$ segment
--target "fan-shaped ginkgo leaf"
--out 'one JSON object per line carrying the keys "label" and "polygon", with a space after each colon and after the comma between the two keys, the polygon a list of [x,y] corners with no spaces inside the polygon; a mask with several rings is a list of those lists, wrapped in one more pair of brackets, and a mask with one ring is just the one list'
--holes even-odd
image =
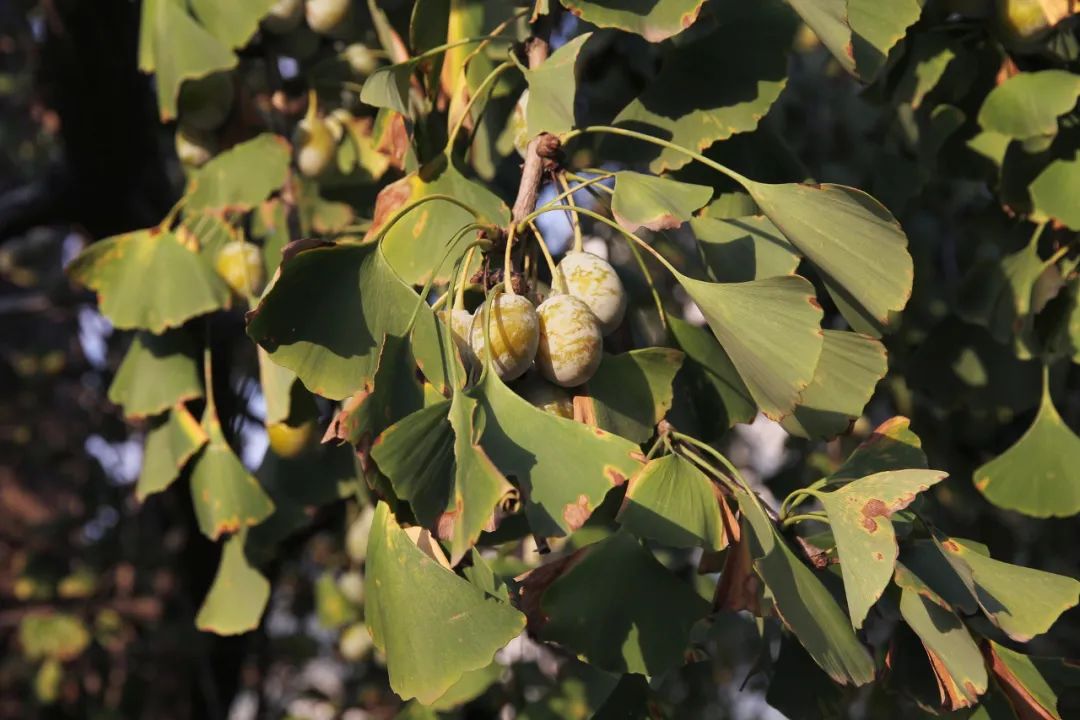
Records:
{"label": "fan-shaped ginkgo leaf", "polygon": [[700,217],[690,220],[690,228],[704,257],[705,262],[713,279],[719,282],[740,282],[794,274],[801,257],[791,244],[768,218],[761,216],[748,216],[729,219],[718,219],[710,217]]}
{"label": "fan-shaped ginkgo leaf", "polygon": [[548,58],[536,68],[528,70],[525,74],[529,93],[525,111],[526,131],[528,140],[544,132],[560,135],[570,130],[575,126],[576,63],[582,47],[592,34],[586,33],[574,38],[560,47]]}
{"label": "fan-shaped ginkgo leaf", "polygon": [[156,419],[147,434],[143,455],[143,464],[135,489],[136,498],[141,502],[151,495],[166,489],[177,479],[190,458],[198,452],[209,439],[203,428],[181,402],[163,416]]}
{"label": "fan-shaped ginkgo leaf", "polygon": [[209,441],[194,460],[191,475],[191,493],[199,528],[209,539],[216,540],[223,534],[237,532],[243,528],[257,525],[274,511],[273,503],[254,477],[249,473],[228,445],[213,407],[208,407],[201,422]]}
{"label": "fan-shaped ginkgo leaf", "polygon": [[644,348],[617,355],[605,355],[596,373],[588,382],[587,394],[577,396],[591,406],[591,415],[599,427],[638,443],[644,442],[652,436],[656,426],[671,407],[673,400],[673,381],[683,363],[683,355],[679,351],[666,348]]}
{"label": "fan-shaped ginkgo leaf", "polygon": [[495,653],[524,629],[525,617],[508,604],[490,597],[428,556],[398,524],[386,504],[379,502],[370,531],[366,569],[365,618],[376,646],[385,652],[391,687],[403,699],[417,698],[420,702],[430,703],[438,699],[467,672],[485,667],[491,662]]}
{"label": "fan-shaped ginkgo leaf", "polygon": [[859,444],[847,459],[828,479],[830,485],[842,483],[888,470],[922,469],[927,467],[927,459],[921,447],[921,439],[910,430],[910,420],[902,416],[896,416],[887,420],[877,427],[866,440]]}
{"label": "fan-shaped ginkgo leaf", "polygon": [[1028,187],[1034,208],[1038,214],[1058,220],[1072,230],[1080,230],[1080,205],[1074,201],[1080,189],[1080,154],[1075,154],[1070,158],[1056,159],[1049,163]]}
{"label": "fan-shaped ginkgo leaf", "polygon": [[196,626],[201,630],[221,635],[236,635],[248,632],[257,628],[270,596],[270,583],[248,560],[245,554],[246,531],[234,535],[224,542],[220,563],[214,580],[196,617]]}
{"label": "fan-shaped ginkgo leaf", "polygon": [[273,192],[283,186],[287,177],[293,149],[279,134],[263,133],[216,156],[191,177],[184,210],[192,213],[204,210],[225,211],[248,211],[261,203]]}
{"label": "fan-shaped ginkgo leaf", "polygon": [[276,0],[230,0],[230,2],[219,2],[219,0],[191,0],[191,6],[200,23],[226,46],[238,49],[246,45],[258,28],[260,22],[274,4]]}
{"label": "fan-shaped ginkgo leaf", "polygon": [[685,363],[691,371],[700,370],[705,382],[715,390],[717,399],[723,410],[723,417],[719,421],[723,427],[729,427],[737,423],[748,423],[757,415],[757,407],[750,393],[731,360],[708,327],[700,327],[675,317],[669,317],[669,327],[675,340],[686,356]]}
{"label": "fan-shaped ginkgo leaf", "polygon": [[1080,464],[1080,438],[1066,425],[1054,405],[1048,389],[1044,390],[1039,410],[1031,426],[1017,442],[1003,453],[977,469],[974,474],[975,486],[992,502],[1000,507],[1021,512],[1034,517],[1067,517],[1080,513],[1080,481],[1076,474]]}
{"label": "fan-shaped ginkgo leaf", "polygon": [[621,226],[632,232],[643,226],[654,231],[676,228],[691,218],[694,212],[709,202],[713,191],[711,187],[676,181],[669,178],[627,171],[621,171],[615,174],[615,184],[611,204],[612,213]]}
{"label": "fan-shaped ginkgo leaf", "polygon": [[704,0],[631,0],[627,2],[613,3],[595,0],[561,0],[562,4],[574,15],[601,28],[614,28],[638,34],[650,42],[659,42],[679,33],[696,21]]}
{"label": "fan-shaped ginkgo leaf", "polygon": [[987,94],[978,115],[978,121],[984,131],[995,132],[1017,140],[1025,140],[1041,136],[1054,136],[1058,130],[1058,118],[1073,109],[1080,98],[1080,75],[1063,70],[1052,69],[1030,72],[1021,72],[1007,79]]}
{"label": "fan-shaped ginkgo leaf", "polygon": [[823,336],[820,326],[822,311],[814,296],[813,286],[804,277],[785,276],[740,283],[710,283],[679,275],[678,280],[698,305],[760,410],[774,420],[793,412],[801,394],[811,382],[822,350]]}
{"label": "fan-shaped ginkgo leaf", "polygon": [[181,329],[157,335],[147,332],[136,333],[108,391],[108,400],[123,407],[127,418],[141,418],[159,413],[178,403],[203,396],[201,372],[196,359],[196,349],[189,335]]}
{"label": "fan-shaped ginkgo leaf", "polygon": [[115,327],[122,329],[144,329],[156,334],[179,326],[189,319],[224,307],[230,301],[227,287],[200,255],[182,243],[174,233],[156,227],[110,238],[94,243],[81,253],[67,268],[71,278],[97,292],[100,310]]}
{"label": "fan-shaped ginkgo leaf", "polygon": [[823,281],[845,318],[856,331],[879,336],[889,321],[890,313],[902,310],[910,297],[913,280],[913,261],[907,249],[907,239],[899,224],[884,206],[862,191],[840,185],[766,184],[747,181],[744,185],[760,208],[804,257],[818,269]]}
{"label": "fan-shaped ginkgo leaf", "polygon": [[628,530],[639,537],[652,539],[672,547],[702,547],[707,550],[719,551],[726,545],[717,487],[713,481],[688,460],[675,453],[651,461],[631,478],[617,520]]}

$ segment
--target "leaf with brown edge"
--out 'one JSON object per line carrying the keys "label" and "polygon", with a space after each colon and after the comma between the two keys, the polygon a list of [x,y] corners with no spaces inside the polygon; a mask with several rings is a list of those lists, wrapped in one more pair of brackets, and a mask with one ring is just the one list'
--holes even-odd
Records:
{"label": "leaf with brown edge", "polygon": [[238,531],[258,524],[271,515],[275,505],[256,480],[246,469],[228,445],[213,407],[208,407],[202,419],[202,426],[209,440],[193,461],[191,476],[191,494],[199,529],[212,540],[217,540],[221,535]]}
{"label": "leaf with brown edge", "polygon": [[907,507],[918,494],[947,477],[947,473],[931,470],[910,469],[883,472],[853,481],[836,490],[817,494],[827,514],[836,543],[852,625],[857,629],[861,627],[866,616],[892,578],[899,550],[890,517],[894,513]]}
{"label": "leaf with brown edge", "polygon": [[178,478],[185,465],[208,441],[206,431],[187,409],[183,403],[179,403],[168,412],[153,422],[147,433],[143,454],[143,463],[135,489],[136,500],[142,502],[151,495],[165,490]]}
{"label": "leaf with brown edge", "polygon": [[144,331],[136,333],[108,389],[108,400],[122,407],[126,418],[143,418],[160,413],[177,404],[203,396],[203,389],[195,344],[188,333],[181,329],[157,335]]}
{"label": "leaf with brown edge", "polygon": [[709,202],[714,191],[711,187],[676,181],[669,178],[621,170],[615,174],[614,192],[611,201],[611,210],[616,221],[631,233],[641,227],[655,231],[677,228],[692,218],[694,212]]}
{"label": "leaf with brown edge", "polygon": [[683,364],[683,353],[673,349],[656,347],[639,349],[616,355],[605,355],[598,369],[585,387],[587,393],[574,396],[575,405],[584,404],[582,411],[588,419],[587,424],[593,424],[635,442],[642,443],[652,437],[656,426],[671,408],[673,400],[673,380]]}
{"label": "leaf with brown edge", "polygon": [[196,212],[202,210],[246,212],[257,206],[273,192],[281,188],[288,176],[293,147],[283,138],[275,133],[263,133],[224,152],[212,159],[192,176],[186,195],[185,212]]}
{"label": "leaf with brown edge", "polygon": [[531,636],[537,637],[547,622],[548,617],[541,607],[541,601],[544,592],[552,583],[566,572],[582,558],[587,548],[580,548],[567,555],[543,564],[536,568],[514,578],[516,585],[514,600],[514,605],[527,616],[527,628]]}
{"label": "leaf with brown edge", "polygon": [[1035,657],[1016,652],[991,640],[987,640],[983,650],[993,673],[1013,710],[1021,720],[1063,720],[1058,707],[1058,696],[1063,686],[1080,687],[1080,667],[1069,661],[1061,658]]}
{"label": "leaf with brown edge", "polygon": [[927,459],[921,447],[921,441],[910,429],[910,420],[902,416],[896,416],[881,423],[851,454],[838,469],[829,476],[828,481],[829,486],[889,470],[899,470],[917,468],[922,469],[927,467]]}
{"label": "leaf with brown edge", "polygon": [[618,3],[599,2],[595,0],[561,0],[569,12],[594,25],[604,28],[614,28],[638,34],[650,42],[657,43],[672,37],[690,26],[696,21],[705,0],[655,0],[647,3],[640,0]]}

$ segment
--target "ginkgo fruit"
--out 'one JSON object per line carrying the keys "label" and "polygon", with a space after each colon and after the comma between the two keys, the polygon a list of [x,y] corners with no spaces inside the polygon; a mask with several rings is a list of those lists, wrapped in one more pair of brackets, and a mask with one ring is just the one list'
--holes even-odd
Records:
{"label": "ginkgo fruit", "polygon": [[226,243],[218,252],[215,261],[215,270],[235,293],[240,296],[255,295],[261,293],[265,280],[265,270],[261,250],[257,245],[244,241]]}
{"label": "ginkgo fruit", "polygon": [[567,253],[557,266],[557,270],[566,292],[584,302],[599,323],[602,335],[607,335],[616,329],[623,319],[627,305],[627,295],[622,283],[614,269],[607,261],[589,252],[573,251]]}
{"label": "ginkgo fruit", "polygon": [[537,373],[529,373],[515,389],[520,396],[534,406],[550,414],[572,420],[574,416],[573,398],[566,390],[545,380]]}
{"label": "ginkgo fruit", "polygon": [[349,0],[307,0],[305,8],[305,14],[308,26],[319,33],[326,33],[332,30],[344,21],[348,13],[350,4]]}
{"label": "ginkgo fruit", "polygon": [[181,86],[178,101],[179,117],[187,127],[207,131],[220,127],[228,117],[232,109],[234,97],[233,78],[230,72],[217,72],[202,78],[185,80]]}
{"label": "ginkgo fruit", "polygon": [[313,100],[309,105],[307,115],[298,123],[294,138],[297,167],[305,177],[316,178],[324,174],[335,161],[336,145],[331,129],[323,118],[318,115],[316,104]]}
{"label": "ginkgo fruit", "polygon": [[200,167],[210,160],[217,151],[217,143],[212,133],[193,128],[178,126],[174,138],[177,157],[184,166],[192,168]]}
{"label": "ginkgo fruit", "polygon": [[282,34],[289,32],[297,27],[304,13],[304,5],[303,0],[276,0],[262,21],[262,26],[267,30],[273,33]]}
{"label": "ginkgo fruit", "polygon": [[356,662],[362,659],[372,647],[373,643],[370,633],[365,624],[360,621],[351,625],[344,630],[339,641],[339,651],[344,659],[351,662]]}
{"label": "ginkgo fruit", "polygon": [[595,374],[602,358],[602,337],[600,324],[588,305],[576,297],[566,294],[556,294],[543,302],[536,310],[539,322],[539,341],[535,360],[538,369],[545,379],[563,387],[574,387],[585,383]]}
{"label": "ginkgo fruit", "polygon": [[316,433],[316,424],[314,420],[308,420],[296,426],[281,422],[270,424],[267,428],[269,446],[277,456],[288,459],[296,458],[305,452],[313,443]]}
{"label": "ginkgo fruit", "polygon": [[440,314],[442,319],[445,323],[449,316],[449,326],[452,338],[463,360],[467,364],[477,360],[471,344],[471,333],[474,321],[473,314],[463,308],[454,308],[450,310],[445,310]]}
{"label": "ginkgo fruit", "polygon": [[472,349],[478,358],[486,359],[486,343],[483,318],[488,318],[487,334],[491,344],[491,362],[493,368],[501,379],[508,381],[521,376],[530,367],[536,354],[539,341],[539,323],[536,311],[531,302],[523,296],[505,293],[495,296],[476,312],[470,335]]}

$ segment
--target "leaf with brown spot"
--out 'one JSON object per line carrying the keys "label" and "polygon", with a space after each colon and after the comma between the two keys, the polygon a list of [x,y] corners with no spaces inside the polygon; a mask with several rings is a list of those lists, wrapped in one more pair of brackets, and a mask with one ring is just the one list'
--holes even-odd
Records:
{"label": "leaf with brown spot", "polygon": [[944,479],[948,475],[941,471],[911,469],[882,472],[855,480],[836,490],[817,494],[827,514],[836,542],[852,624],[856,629],[860,627],[871,607],[878,599],[892,577],[898,553],[895,533],[889,517],[910,504],[918,494]]}

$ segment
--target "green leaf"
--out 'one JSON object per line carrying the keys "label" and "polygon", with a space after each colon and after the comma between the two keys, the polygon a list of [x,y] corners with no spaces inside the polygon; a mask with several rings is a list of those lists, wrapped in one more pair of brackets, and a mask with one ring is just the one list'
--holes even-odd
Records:
{"label": "green leaf", "polygon": [[1063,70],[1052,69],[1034,72],[1021,72],[1009,78],[988,93],[978,114],[978,121],[984,131],[995,132],[1017,140],[1026,140],[1038,137],[1051,137],[1057,134],[1059,117],[1073,109],[1080,97],[1080,76]]}
{"label": "green leaf", "polygon": [[433,276],[436,282],[448,282],[454,264],[464,252],[467,242],[460,240],[457,247],[438,268],[434,266],[448,253],[450,241],[459,230],[474,222],[505,227],[510,219],[507,205],[484,185],[466,178],[445,155],[441,155],[416,171],[381,190],[375,209],[375,220],[365,239],[371,240],[383,232],[387,222],[398,209],[430,195],[449,195],[476,211],[476,215],[456,205],[438,200],[427,202],[410,211],[385,232],[382,242],[383,251],[391,267],[407,283],[420,286]]}
{"label": "green leaf", "polygon": [[143,463],[135,489],[136,499],[141,502],[151,495],[165,490],[177,479],[184,466],[208,441],[207,433],[181,402],[174,407],[166,414],[156,419],[147,433],[143,454]]}
{"label": "green leaf", "polygon": [[643,226],[654,231],[677,228],[692,217],[694,212],[709,202],[713,191],[711,187],[675,181],[668,178],[627,171],[621,171],[615,174],[615,184],[611,204],[612,213],[621,226],[632,232]]}
{"label": "green leaf", "polygon": [[829,478],[830,484],[837,484],[847,480],[855,479],[890,470],[902,470],[916,468],[926,468],[927,462],[925,454],[921,448],[921,441],[910,429],[910,420],[901,416],[896,416],[884,422],[876,428],[871,435],[856,448],[848,458]]}
{"label": "green leaf", "polygon": [[172,406],[203,395],[202,380],[196,358],[196,349],[189,335],[182,331],[173,331],[158,335],[146,332],[136,333],[108,391],[108,400],[123,407],[126,418],[142,418],[160,413]]}
{"label": "green leaf", "polygon": [[[1079,684],[1076,668],[1070,661],[1058,658],[1033,657],[1016,652],[989,639],[989,654],[994,674],[1005,692],[1019,717],[1051,718],[1055,720],[1063,720],[1058,707],[1058,691],[1055,686],[1066,684],[1074,687]],[[1065,676],[1072,674],[1071,683]]]}
{"label": "green leaf", "polygon": [[316,616],[321,626],[328,629],[338,629],[359,619],[359,608],[351,602],[341,589],[333,573],[328,571],[322,573],[314,584],[314,599]]}
{"label": "green leaf", "polygon": [[862,191],[840,185],[768,184],[749,182],[745,185],[761,209],[803,256],[815,266],[845,318],[855,330],[878,337],[888,323],[890,313],[902,310],[910,297],[913,280],[913,261],[907,250],[907,239],[899,224],[886,208]]}
{"label": "green leaf", "polygon": [[903,618],[919,637],[923,644],[938,682],[942,703],[948,709],[953,710],[977,705],[979,696],[987,690],[989,681],[982,653],[961,619],[953,612],[930,600],[913,587],[901,583],[900,611]]}
{"label": "green leaf", "polygon": [[525,113],[527,138],[531,139],[544,132],[560,135],[566,133],[575,126],[576,73],[575,66],[583,45],[591,37],[591,33],[585,33],[564,44],[536,68],[527,70],[525,74],[529,94]]}
{"label": "green leaf", "polygon": [[741,490],[735,493],[743,516],[742,531],[750,543],[755,569],[771,593],[779,616],[815,661],[836,683],[843,684],[864,685],[874,680],[875,668],[872,658],[853,632],[850,621],[818,577],[795,556],[755,498]]}
{"label": "green leaf", "polygon": [[725,429],[737,423],[747,423],[753,420],[757,412],[757,407],[727,353],[708,329],[691,324],[679,318],[669,316],[669,327],[676,342],[685,353],[688,360],[686,365],[701,372],[706,382],[715,390],[725,416],[719,423]]}
{"label": "green leaf", "polygon": [[525,624],[524,616],[506,603],[491,598],[429,557],[396,522],[385,503],[379,502],[371,529],[366,570],[365,618],[376,646],[385,652],[391,687],[403,699],[417,698],[421,703],[431,703],[439,699],[466,673],[489,665],[495,653],[521,632]]}
{"label": "green leaf", "polygon": [[897,572],[904,571],[918,581],[908,583],[912,587],[935,601],[940,600],[946,606],[966,615],[974,615],[979,609],[973,577],[969,566],[961,560],[950,556],[935,538],[911,540],[905,542],[901,550]]}
{"label": "green leaf", "polygon": [[410,95],[411,77],[416,65],[413,60],[380,67],[365,79],[360,96],[360,101],[373,107],[390,109],[408,118],[410,115]]}
{"label": "green leaf", "polygon": [[506,668],[497,662],[493,662],[485,667],[467,672],[437,700],[430,705],[431,709],[437,711],[452,711],[470,701],[475,699],[481,695],[502,676]]}
{"label": "green leaf", "polygon": [[909,103],[913,109],[918,109],[926,97],[940,82],[956,57],[956,53],[951,44],[951,39],[944,33],[916,34],[911,41],[910,57],[906,59],[895,96],[898,101]]}
{"label": "green leaf", "polygon": [[719,220],[707,216],[690,219],[690,228],[698,244],[713,279],[719,282],[743,282],[793,274],[799,263],[800,257],[797,251],[769,219],[761,215]]}
{"label": "green leaf", "polygon": [[238,49],[246,45],[258,28],[260,20],[265,16],[274,4],[276,0],[231,0],[227,3],[216,0],[191,0],[192,9],[202,25],[227,47]]}
{"label": "green leaf", "polygon": [[264,424],[268,426],[285,421],[290,415],[292,408],[292,398],[297,379],[295,373],[273,362],[266,351],[262,348],[257,346],[260,383],[266,406]]}
{"label": "green leaf", "polygon": [[947,474],[939,471],[913,469],[881,472],[851,482],[838,489],[817,495],[825,509],[837,546],[852,625],[857,629],[861,627],[869,611],[886,587],[893,574],[898,553],[896,538],[890,517],[894,513],[907,507],[918,494],[945,478]]}
{"label": "green leaf", "polygon": [[[640,94],[619,113],[613,124],[655,135],[694,150],[703,150],[716,142],[756,128],[785,85],[787,76],[786,56],[796,29],[790,9],[780,2],[770,0],[762,2],[714,4],[718,26],[712,32],[684,44],[667,48],[659,71]],[[684,154],[670,149],[646,148],[620,140],[605,139],[619,148],[617,155],[626,161],[650,159],[649,170],[654,173],[681,168],[690,161]],[[626,152],[625,145],[633,149],[633,153]]]}
{"label": "green leaf", "polygon": [[[248,317],[248,335],[270,353],[271,360],[295,372],[309,390],[330,399],[341,400],[370,385],[378,365],[381,341],[385,335],[403,335],[420,297],[394,273],[375,244],[342,243],[337,245],[326,244],[296,253],[282,263],[279,278]],[[450,384],[445,368],[438,320],[427,304],[422,302],[411,338],[414,360],[440,391]]]}
{"label": "green leaf", "polygon": [[503,474],[514,477],[525,501],[525,511],[532,533],[539,536],[564,536],[581,527],[612,487],[622,484],[640,468],[637,458],[641,453],[636,444],[600,429],[550,414],[533,406],[510,390],[489,367],[469,394],[479,402],[484,423],[480,444]]}
{"label": "green leaf", "polygon": [[190,318],[217,310],[227,305],[229,298],[228,288],[198,254],[182,244],[175,234],[156,228],[113,237],[92,244],[70,263],[66,271],[72,279],[97,292],[101,312],[119,329],[145,329],[158,334],[169,328],[179,327]]}
{"label": "green leaf", "polygon": [[26,613],[19,622],[19,641],[26,659],[32,661],[47,659],[62,661],[70,661],[82,654],[91,641],[91,637],[83,621],[73,615],[62,613],[45,613],[34,611]]}
{"label": "green leaf", "polygon": [[846,431],[853,421],[862,415],[863,409],[870,400],[878,383],[886,374],[888,367],[885,348],[879,340],[851,332],[825,329],[822,352],[812,381],[803,392],[800,402],[793,414],[782,419],[781,423],[785,430],[797,436],[818,439],[828,439]]}
{"label": "green leaf", "polygon": [[292,151],[290,145],[279,135],[272,133],[263,133],[216,156],[192,176],[188,189],[185,211],[191,213],[206,209],[218,211],[247,211],[260,204],[271,193],[281,188],[287,179]]}
{"label": "green leaf", "polygon": [[638,443],[644,442],[652,436],[656,426],[671,407],[673,400],[672,384],[683,363],[683,353],[665,348],[644,348],[617,355],[605,355],[596,373],[588,382],[588,396],[597,425],[603,429]]}
{"label": "green leaf", "polygon": [[971,541],[949,538],[941,543],[949,557],[965,562],[971,571],[979,604],[990,620],[1016,641],[1025,642],[1047,631],[1062,613],[1080,603],[1080,583],[1075,579],[1007,563],[993,559],[979,551]]}
{"label": "green leaf", "polygon": [[540,630],[540,637],[568,647],[592,665],[613,673],[627,672],[655,676],[681,665],[692,625],[707,613],[709,604],[689,586],[677,578],[630,534],[621,532],[588,547],[581,559],[543,591],[541,607],[548,620]]}
{"label": "green leaf", "polygon": [[1069,429],[1055,407],[1048,388],[1044,388],[1039,410],[1031,426],[1017,442],[999,456],[975,470],[973,479],[976,487],[986,498],[999,507],[1020,512],[1033,517],[1068,517],[1080,513],[1080,486],[1076,481],[1076,468],[1080,467],[1080,438]]}
{"label": "green leaf", "polygon": [[713,283],[692,279],[680,274],[677,279],[698,305],[758,407],[770,418],[777,419],[793,411],[803,391],[811,382],[823,345],[821,326],[822,311],[815,298],[812,284],[800,276],[785,276],[740,283]]}
{"label": "green leaf", "polygon": [[651,539],[671,547],[700,547],[717,552],[725,547],[725,541],[722,516],[720,512],[718,490],[712,480],[688,460],[675,454],[652,460],[630,480],[617,520],[628,530],[638,537]]}
{"label": "green leaf", "polygon": [[212,540],[216,540],[223,534],[237,532],[243,528],[256,525],[271,515],[275,507],[255,478],[250,475],[228,445],[213,407],[208,407],[203,417],[202,426],[208,437],[208,442],[193,462],[191,477],[191,494],[200,531]]}
{"label": "green leaf", "polygon": [[792,6],[813,30],[845,70],[867,82],[871,82],[884,66],[891,48],[905,35],[906,31],[921,15],[922,0],[901,0],[883,4],[876,0],[790,0]]}
{"label": "green leaf", "polygon": [[140,30],[139,69],[145,72],[155,72],[160,119],[164,122],[176,118],[179,91],[184,80],[201,78],[221,70],[229,69],[237,65],[237,57],[188,13],[182,0],[149,0],[143,5]]}
{"label": "green leaf", "polygon": [[257,629],[270,596],[270,583],[248,560],[245,554],[246,531],[241,531],[228,538],[223,547],[220,563],[212,585],[205,598],[195,620],[196,626],[199,630],[225,636],[242,634]]}
{"label": "green leaf", "polygon": [[1080,155],[1074,155],[1069,159],[1055,159],[1047,165],[1029,186],[1029,190],[1034,210],[1039,214],[1059,221],[1072,230],[1080,230],[1080,204],[1074,202],[1080,190]]}
{"label": "green leaf", "polygon": [[626,0],[616,3],[605,2],[601,0],[561,0],[562,4],[573,14],[585,21],[602,28],[614,28],[638,34],[650,42],[657,43],[676,35],[696,21],[704,0]]}

